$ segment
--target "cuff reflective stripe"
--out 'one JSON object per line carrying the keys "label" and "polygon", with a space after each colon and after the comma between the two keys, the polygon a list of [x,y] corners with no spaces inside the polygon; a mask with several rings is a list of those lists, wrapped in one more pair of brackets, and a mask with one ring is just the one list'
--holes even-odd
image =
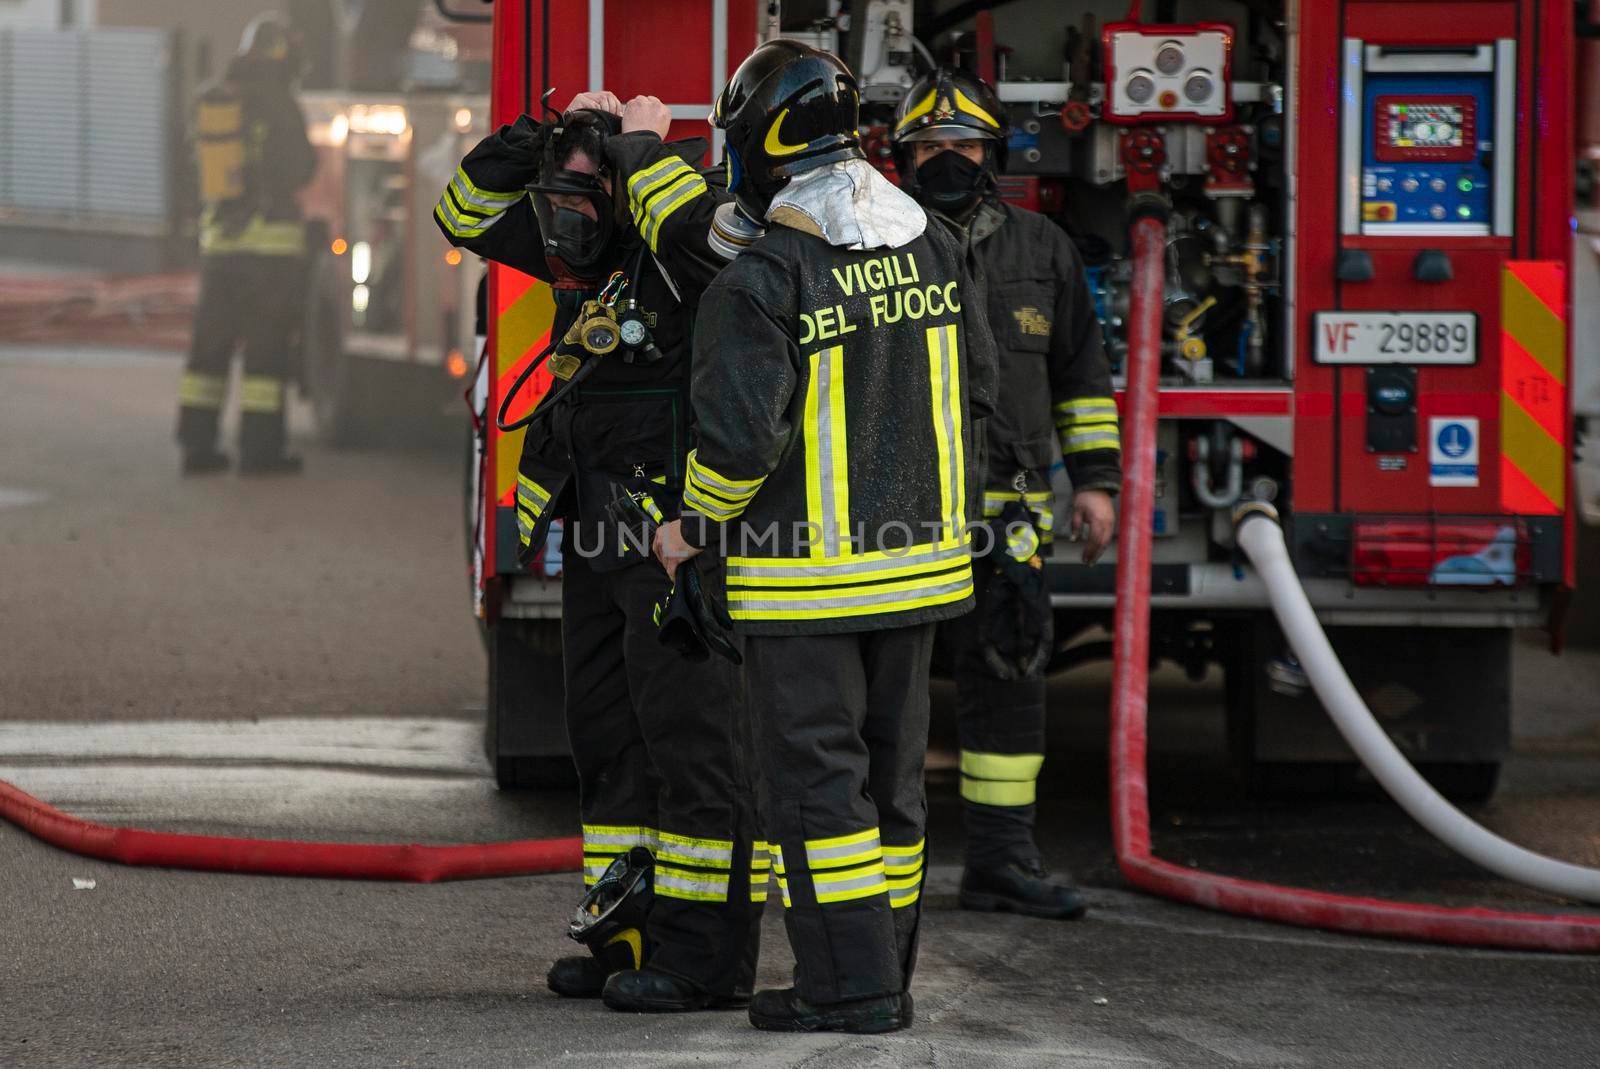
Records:
{"label": "cuff reflective stripe", "polygon": [[284,397],[284,384],[281,379],[271,376],[257,376],[247,375],[242,379],[240,391],[240,408],[242,412],[273,413],[282,410]]}
{"label": "cuff reflective stripe", "polygon": [[509,191],[494,191],[485,189],[474,184],[462,166],[458,166],[449,188],[454,191],[460,203],[466,206],[479,209],[487,213],[499,212],[522,198],[525,191],[521,190]]}
{"label": "cuff reflective stripe", "polygon": [[904,879],[890,879],[887,884],[891,907],[896,909],[914,905],[919,899],[923,876],[919,873],[912,877]]}
{"label": "cuff reflective stripe", "polygon": [[656,251],[661,228],[667,218],[684,205],[707,192],[705,180],[683,160],[673,157],[659,162],[638,172],[630,178],[628,184],[630,205],[635,224],[652,251]]}
{"label": "cuff reflective stripe", "polygon": [[742,514],[765,480],[761,478],[749,480],[738,480],[719,473],[701,463],[696,450],[690,450],[687,459],[684,501],[711,518],[725,522]]}
{"label": "cuff reflective stripe", "polygon": [[1036,797],[1036,781],[1016,782],[984,780],[963,776],[961,782],[961,797],[966,801],[998,807],[1016,807],[1034,804]]}
{"label": "cuff reflective stripe", "polygon": [[1114,398],[1106,397],[1084,397],[1071,399],[1055,404],[1054,411],[1057,423],[1103,420],[1109,418],[1114,421],[1118,412]]}
{"label": "cuff reflective stripe", "polygon": [[1097,449],[1120,450],[1120,438],[1116,426],[1092,427],[1063,432],[1061,436],[1061,449],[1064,456]]}
{"label": "cuff reflective stripe", "polygon": [[652,878],[652,885],[655,892],[662,896],[692,901],[711,902],[727,902],[729,877],[725,874],[718,874],[689,869],[682,869],[657,863]]}
{"label": "cuff reflective stripe", "polygon": [[549,492],[535,481],[519,472],[517,477],[518,481],[517,497],[519,506],[525,508],[536,518],[542,515],[549,502]]}
{"label": "cuff reflective stripe", "polygon": [[843,870],[811,873],[811,878],[817,901],[823,904],[858,900],[888,893],[888,884],[882,859],[867,864]]}
{"label": "cuff reflective stripe", "polygon": [[703,493],[696,487],[690,485],[685,487],[681,504],[687,509],[691,509],[702,514],[713,521],[727,522],[736,518],[742,513],[743,509],[730,507]]}
{"label": "cuff reflective stripe", "polygon": [[222,406],[226,391],[226,381],[223,377],[195,372],[185,372],[180,381],[180,404],[187,407],[215,409]]}
{"label": "cuff reflective stripe", "polygon": [[911,846],[884,845],[883,849],[885,870],[891,907],[901,908],[915,904],[919,900],[925,862],[925,839]]}

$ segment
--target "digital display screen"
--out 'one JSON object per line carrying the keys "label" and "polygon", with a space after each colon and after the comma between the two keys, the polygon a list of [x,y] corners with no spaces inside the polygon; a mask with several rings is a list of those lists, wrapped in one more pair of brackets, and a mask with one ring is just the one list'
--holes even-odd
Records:
{"label": "digital display screen", "polygon": [[1459,149],[1465,142],[1465,110],[1461,105],[1392,103],[1387,106],[1388,142],[1396,148],[1430,148]]}
{"label": "digital display screen", "polygon": [[1472,96],[1427,96],[1393,95],[1379,97],[1376,103],[1374,138],[1377,159],[1386,162],[1419,161],[1469,161],[1476,155],[1477,102]]}

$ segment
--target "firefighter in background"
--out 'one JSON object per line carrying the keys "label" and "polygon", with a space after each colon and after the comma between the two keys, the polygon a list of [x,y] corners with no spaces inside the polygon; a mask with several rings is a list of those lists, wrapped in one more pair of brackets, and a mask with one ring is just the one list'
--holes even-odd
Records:
{"label": "firefighter in background", "polygon": [[999,349],[998,409],[987,425],[987,465],[981,512],[993,528],[989,553],[975,561],[976,612],[943,624],[940,644],[951,660],[958,688],[961,780],[968,850],[959,901],[968,910],[1008,910],[1040,917],[1075,918],[1085,912],[1081,895],[1070,885],[1049,879],[1034,839],[1036,782],[1043,760],[1046,712],[1046,670],[1053,648],[1052,611],[1041,560],[1054,528],[1049,472],[1058,443],[1074,490],[1070,533],[1084,541],[1082,560],[1093,564],[1112,539],[1115,517],[1112,497],[1120,486],[1120,443],[1109,368],[1079,252],[1061,229],[1042,215],[1001,202],[994,177],[1005,165],[1007,134],[1003,106],[988,84],[960,70],[940,69],[922,78],[903,98],[892,135],[902,186],[957,234],[985,281],[989,321]]}
{"label": "firefighter in background", "polygon": [[707,289],[696,321],[692,396],[698,429],[680,521],[660,530],[656,551],[670,570],[708,546],[722,558],[729,613],[746,637],[746,683],[760,771],[761,808],[796,962],[794,988],[757,992],[748,1012],[756,1028],[780,1031],[888,1032],[908,1026],[925,860],[924,760],[929,716],[928,676],[936,623],[970,610],[973,598],[965,515],[973,467],[973,421],[986,413],[993,385],[993,342],[968,286],[959,243],[865,161],[857,134],[859,91],[840,60],[792,40],[763,44],[740,66],[714,107],[712,122],[725,131],[731,188],[746,218],[771,224]]}
{"label": "firefighter in background", "polygon": [[[440,200],[434,217],[450,242],[550,283],[557,305],[550,338],[565,339],[573,324],[586,324],[548,358],[555,380],[527,428],[517,479],[516,514],[524,566],[535,561],[554,518],[565,520],[562,625],[568,731],[579,776],[587,906],[602,922],[573,933],[592,953],[559,959],[547,974],[548,987],[566,997],[601,998],[614,1009],[655,1012],[744,1005],[753,985],[758,915],[767,892],[765,849],[756,850],[754,808],[737,672],[723,659],[693,664],[659,642],[653,616],[670,589],[644,538],[625,538],[610,509],[622,494],[661,516],[676,514],[689,442],[688,372],[692,305],[723,262],[706,246],[711,218],[721,197],[694,168],[707,149],[704,139],[666,143],[671,111],[655,97],[640,96],[623,105],[612,93],[580,93],[566,113],[537,123],[527,115],[487,137],[465,157]],[[583,348],[596,333],[615,348],[600,354]],[[606,319],[624,309],[633,334]]]}
{"label": "firefighter in background", "polygon": [[239,473],[247,475],[299,473],[302,460],[286,454],[285,393],[301,313],[306,234],[295,194],[314,176],[316,159],[293,88],[302,66],[298,44],[279,15],[267,12],[250,23],[222,78],[202,92],[197,109],[196,136],[202,210],[200,225],[200,293],[189,354],[181,381],[178,428],[184,475],[225,471],[231,461],[218,447],[219,422],[235,348],[243,345],[243,373],[239,389],[241,415]]}

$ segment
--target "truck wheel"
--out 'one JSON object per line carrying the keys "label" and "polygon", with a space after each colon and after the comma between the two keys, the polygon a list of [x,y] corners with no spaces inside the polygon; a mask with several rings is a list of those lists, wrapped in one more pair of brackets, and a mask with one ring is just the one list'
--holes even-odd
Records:
{"label": "truck wheel", "polygon": [[499,788],[571,788],[577,782],[564,720],[564,684],[559,620],[502,619],[488,628],[488,706],[486,728],[486,751]]}

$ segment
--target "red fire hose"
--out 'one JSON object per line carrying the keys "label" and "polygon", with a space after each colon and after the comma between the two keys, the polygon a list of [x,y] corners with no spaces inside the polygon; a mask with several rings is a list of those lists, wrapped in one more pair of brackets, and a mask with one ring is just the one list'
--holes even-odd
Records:
{"label": "red fire hose", "polygon": [[1152,856],[1146,766],[1149,653],[1148,633],[1158,380],[1164,292],[1165,221],[1157,212],[1136,218],[1131,229],[1133,263],[1126,409],[1123,413],[1124,478],[1117,560],[1111,753],[1113,843],[1122,873],[1130,883],[1151,893],[1212,909],[1291,924],[1377,936],[1476,946],[1580,952],[1600,952],[1600,918],[1453,908],[1338,895],[1241,879],[1175,865]]}
{"label": "red fire hose", "polygon": [[65,814],[4,781],[0,781],[0,816],[48,843],[77,854],[125,864],[256,874],[420,882],[572,872],[581,869],[581,840],[577,837],[443,846],[411,844],[368,844],[264,840],[167,833],[102,825]]}

